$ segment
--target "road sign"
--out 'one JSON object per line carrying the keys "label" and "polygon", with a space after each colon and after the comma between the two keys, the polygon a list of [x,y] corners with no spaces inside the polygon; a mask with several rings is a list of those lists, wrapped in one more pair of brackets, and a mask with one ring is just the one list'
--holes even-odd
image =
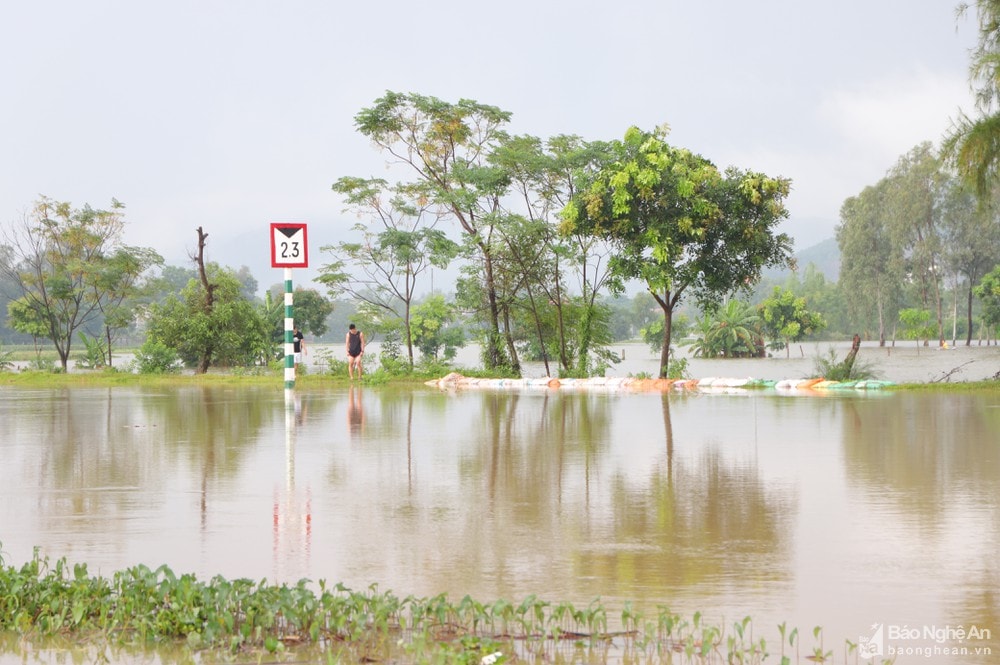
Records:
{"label": "road sign", "polygon": [[270,224],[271,232],[271,259],[272,267],[297,268],[308,268],[307,230],[306,223],[275,222]]}

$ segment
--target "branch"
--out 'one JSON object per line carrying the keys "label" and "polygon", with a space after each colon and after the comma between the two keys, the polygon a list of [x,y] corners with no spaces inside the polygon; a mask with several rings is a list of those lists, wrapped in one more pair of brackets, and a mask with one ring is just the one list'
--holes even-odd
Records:
{"label": "branch", "polygon": [[949,382],[951,377],[962,368],[974,362],[973,360],[969,360],[945,373],[940,377],[931,381],[931,383],[945,382]]}

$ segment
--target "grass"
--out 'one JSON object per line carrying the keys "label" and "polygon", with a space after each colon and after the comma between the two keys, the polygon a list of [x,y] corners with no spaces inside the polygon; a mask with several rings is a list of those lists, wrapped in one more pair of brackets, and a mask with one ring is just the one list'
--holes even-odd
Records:
{"label": "grass", "polygon": [[[489,665],[510,661],[537,663],[559,662],[760,663],[772,655],[764,637],[756,637],[750,616],[729,626],[706,623],[699,612],[688,619],[661,606],[655,615],[646,616],[626,604],[612,622],[599,598],[585,607],[548,602],[531,595],[517,603],[501,599],[485,604],[467,596],[456,602],[445,596],[402,598],[373,586],[364,592],[303,580],[294,585],[277,585],[243,579],[228,580],[218,575],[204,582],[189,574],[178,575],[164,565],[154,570],[142,565],[118,571],[110,578],[89,575],[85,565],[39,557],[38,552],[19,569],[0,561],[0,630],[20,635],[20,643],[43,649],[47,640],[70,639],[78,650],[85,648],[103,655],[109,649],[153,647],[161,655],[172,651],[187,661],[193,653],[227,660],[279,658],[283,661],[466,663]],[[783,663],[799,662],[798,630],[781,625],[776,657]],[[804,658],[812,662],[832,661],[834,652],[823,649],[821,628],[812,630],[817,643]],[[845,640],[845,662],[857,646]]]}

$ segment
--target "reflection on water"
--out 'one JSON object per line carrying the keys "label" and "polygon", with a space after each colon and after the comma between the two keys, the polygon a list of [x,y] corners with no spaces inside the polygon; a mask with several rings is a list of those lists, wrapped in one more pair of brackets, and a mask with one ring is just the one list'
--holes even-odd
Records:
{"label": "reflection on water", "polygon": [[[286,392],[276,388],[195,387],[172,389],[0,390],[0,541],[6,562],[20,564],[37,544],[44,554],[89,563],[91,572],[107,574],[126,565],[165,563],[176,571],[287,582],[324,579],[360,589],[373,583],[401,594],[520,599],[528,594],[585,605],[597,597],[612,608],[628,599],[651,612],[658,604],[726,623],[751,614],[763,634],[783,620],[807,633],[820,624],[833,642],[871,634],[871,626],[977,625],[1000,632],[1000,396],[996,393],[935,395],[899,394],[790,397],[764,391],[737,395],[468,391],[351,387]],[[963,656],[959,662],[991,662],[987,657]]]}

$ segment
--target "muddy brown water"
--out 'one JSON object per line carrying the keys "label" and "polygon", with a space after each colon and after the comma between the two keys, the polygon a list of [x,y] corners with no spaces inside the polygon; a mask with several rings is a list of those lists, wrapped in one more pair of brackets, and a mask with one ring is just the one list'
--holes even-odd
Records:
{"label": "muddy brown water", "polygon": [[[137,564],[168,565],[175,571],[293,583],[303,578],[407,594],[518,600],[528,595],[586,605],[599,597],[612,617],[626,600],[652,614],[659,604],[724,625],[751,615],[758,633],[777,639],[777,623],[798,627],[808,648],[813,626],[823,626],[826,645],[842,660],[843,640],[881,636],[883,649],[910,649],[897,662],[990,663],[1000,651],[1000,392],[935,393],[856,391],[820,396],[763,390],[749,392],[642,394],[591,391],[398,389],[342,386],[294,391],[290,399],[280,387],[80,388],[65,390],[0,389],[0,542],[5,563],[19,565],[38,547],[44,555],[86,563],[95,575]],[[940,629],[975,626],[990,636],[959,642]],[[0,663],[22,662],[17,641],[4,641]],[[986,375],[994,352],[975,357]],[[59,660],[36,652],[41,663]]]}

